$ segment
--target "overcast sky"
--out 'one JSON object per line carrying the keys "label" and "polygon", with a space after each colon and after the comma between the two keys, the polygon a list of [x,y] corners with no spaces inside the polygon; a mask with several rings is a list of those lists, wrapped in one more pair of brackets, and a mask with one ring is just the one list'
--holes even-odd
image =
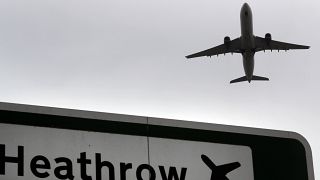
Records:
{"label": "overcast sky", "polygon": [[270,77],[270,82],[260,82],[229,84],[230,80],[243,76],[242,57],[238,54],[215,57],[186,60],[185,56],[223,43],[223,38],[228,35],[232,39],[240,36],[240,9],[244,1],[186,0],[0,0],[0,86],[1,92],[0,101],[47,106],[157,117],[283,130],[298,132],[308,139],[313,151],[315,176],[320,178],[320,143],[319,138],[320,118],[320,73],[319,69],[320,15],[320,2],[316,0],[248,1],[253,13],[254,34],[263,37],[266,32],[272,33],[272,39],[298,44],[309,45],[312,49],[283,52],[260,52],[255,55],[255,75]]}

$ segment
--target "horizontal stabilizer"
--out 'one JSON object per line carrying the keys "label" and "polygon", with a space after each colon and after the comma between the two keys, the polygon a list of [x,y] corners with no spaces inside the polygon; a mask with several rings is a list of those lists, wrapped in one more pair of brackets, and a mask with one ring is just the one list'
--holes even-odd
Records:
{"label": "horizontal stabilizer", "polygon": [[[249,82],[252,80],[259,81],[267,81],[270,79],[265,77],[259,76],[257,76],[253,75],[251,80]],[[246,81],[248,81],[247,77],[245,76],[238,78],[231,81],[230,80],[231,85],[232,83],[236,83]]]}
{"label": "horizontal stabilizer", "polygon": [[230,80],[230,84],[244,81],[247,81],[247,77],[245,76],[238,78],[231,81]]}
{"label": "horizontal stabilizer", "polygon": [[265,81],[269,81],[269,78],[258,76],[253,75],[252,78],[252,80],[258,80]]}

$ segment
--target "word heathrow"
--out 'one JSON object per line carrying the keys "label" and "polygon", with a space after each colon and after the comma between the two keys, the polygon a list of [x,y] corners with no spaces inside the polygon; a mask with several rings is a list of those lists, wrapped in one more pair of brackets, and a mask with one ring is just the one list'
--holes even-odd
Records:
{"label": "word heathrow", "polygon": [[[74,165],[70,159],[66,157],[58,157],[53,160],[48,158],[42,155],[37,155],[30,159],[32,160],[29,163],[30,170],[33,175],[38,178],[47,178],[54,175],[57,179],[69,180],[73,180],[75,176],[73,171]],[[108,170],[108,179],[104,180],[115,180],[115,167],[112,162],[102,160],[101,153],[95,153],[95,158],[94,162],[90,159],[87,158],[86,152],[81,152],[79,156],[76,161],[80,169],[80,176],[82,180],[92,180],[94,176],[93,174],[88,174],[87,169],[88,166],[95,166],[95,174],[96,180],[102,180],[102,172],[107,172],[104,170]],[[0,144],[0,176],[6,174],[6,165],[11,164],[16,164],[17,170],[17,176],[25,176],[25,167],[28,167],[28,164],[25,164],[24,151],[24,146],[18,146],[17,149],[18,152],[16,156],[12,156],[7,155],[6,148],[5,144]],[[179,174],[176,167],[169,167],[167,171],[164,166],[159,165],[158,167],[162,180],[185,180],[187,168],[183,167],[180,170]],[[135,170],[136,178],[138,180],[144,180],[142,174],[147,173],[149,174],[149,180],[155,180],[157,175],[155,168],[148,164],[139,164]],[[132,163],[120,162],[119,166],[120,172],[120,180],[126,180],[126,176],[128,171],[133,171],[133,167]],[[51,170],[53,161],[54,161],[56,166],[53,170],[53,175]]]}

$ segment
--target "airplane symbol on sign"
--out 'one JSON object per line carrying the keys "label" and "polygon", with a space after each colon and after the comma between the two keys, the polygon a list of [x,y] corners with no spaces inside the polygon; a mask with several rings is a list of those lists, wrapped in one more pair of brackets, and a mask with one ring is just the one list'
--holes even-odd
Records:
{"label": "airplane symbol on sign", "polygon": [[211,176],[211,180],[230,180],[226,177],[226,173],[227,174],[232,171],[236,169],[242,165],[238,162],[235,162],[222,165],[216,166],[206,155],[202,154],[201,157],[201,158],[206,165],[210,168],[212,172]]}

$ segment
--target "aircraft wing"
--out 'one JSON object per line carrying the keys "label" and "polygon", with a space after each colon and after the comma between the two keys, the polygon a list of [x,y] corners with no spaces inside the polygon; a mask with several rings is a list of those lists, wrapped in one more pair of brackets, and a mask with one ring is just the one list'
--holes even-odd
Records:
{"label": "aircraft wing", "polygon": [[202,153],[201,158],[206,165],[211,169],[213,169],[217,166],[205,155],[203,154]]}
{"label": "aircraft wing", "polygon": [[238,162],[233,162],[235,163],[223,164],[225,165],[220,165],[217,167],[219,172],[225,175],[226,174],[234,170],[235,169],[236,169],[242,165]]}
{"label": "aircraft wing", "polygon": [[276,41],[269,39],[268,41],[268,39],[256,36],[255,35],[255,40],[256,52],[264,50],[283,50],[300,49],[309,49],[309,46],[300,45],[287,43],[278,41]]}
{"label": "aircraft wing", "polygon": [[241,38],[237,38],[233,40],[215,47],[209,49],[193,54],[186,56],[186,58],[192,58],[204,56],[212,56],[221,54],[232,53],[240,53],[241,44],[240,39]]}

